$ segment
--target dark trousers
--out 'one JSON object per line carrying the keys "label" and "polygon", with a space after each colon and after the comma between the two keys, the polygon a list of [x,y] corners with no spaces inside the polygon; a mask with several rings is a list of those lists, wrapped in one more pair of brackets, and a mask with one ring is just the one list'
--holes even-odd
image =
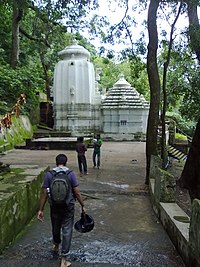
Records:
{"label": "dark trousers", "polygon": [[78,164],[80,173],[82,173],[83,170],[85,174],[86,172],[87,174],[87,163],[85,155],[78,155]]}
{"label": "dark trousers", "polygon": [[[95,166],[100,167],[100,151],[98,152],[97,153],[94,149],[93,154],[93,163],[94,167],[97,167]],[[96,163],[96,159],[97,157],[97,161]]]}
{"label": "dark trousers", "polygon": [[[69,207],[63,206],[65,207],[55,206],[51,206],[50,211],[50,212],[52,227],[53,243],[58,245],[62,242],[61,250],[61,254],[62,256],[66,256],[70,249],[72,236],[74,220],[74,205],[70,205]],[[62,231],[62,239],[61,236],[61,229]]]}

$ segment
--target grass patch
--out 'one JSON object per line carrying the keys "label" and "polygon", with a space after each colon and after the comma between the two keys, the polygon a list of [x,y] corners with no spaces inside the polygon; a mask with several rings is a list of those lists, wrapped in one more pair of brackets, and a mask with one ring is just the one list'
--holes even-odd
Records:
{"label": "grass patch", "polygon": [[187,136],[184,135],[179,133],[176,133],[175,135],[175,139],[178,140],[188,141],[187,140]]}

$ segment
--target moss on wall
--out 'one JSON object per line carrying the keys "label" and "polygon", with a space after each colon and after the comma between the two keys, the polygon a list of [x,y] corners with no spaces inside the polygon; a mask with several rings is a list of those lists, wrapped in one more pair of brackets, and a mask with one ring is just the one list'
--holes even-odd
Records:
{"label": "moss on wall", "polygon": [[[10,244],[14,241],[24,228],[26,224],[28,224],[37,211],[40,195],[41,185],[43,178],[45,169],[38,168],[31,170],[29,167],[28,171],[23,169],[13,169],[9,172],[4,174],[0,182],[0,226],[0,253]],[[12,126],[8,129],[2,127],[0,130],[0,152],[2,152],[13,148],[15,145],[24,143],[25,139],[32,137],[33,133],[33,129],[28,117],[24,116],[17,117],[13,116],[12,119]]]}
{"label": "moss on wall", "polygon": [[199,263],[200,265],[200,223],[199,225],[200,217],[200,200],[198,199],[194,199],[192,205],[192,210],[191,221],[189,231],[189,243],[192,250],[195,256]]}
{"label": "moss on wall", "polygon": [[46,169],[37,168],[33,170],[34,174],[28,175],[20,171],[20,175],[17,174],[9,176],[8,173],[5,178],[1,181],[0,186],[0,223],[1,227],[0,234],[0,253],[10,244],[12,243],[24,228],[30,221],[35,214],[38,208],[39,201],[41,189],[42,180]]}
{"label": "moss on wall", "polygon": [[[18,118],[14,116],[12,118],[12,124],[10,128],[9,129],[5,128],[2,127],[0,130],[0,152],[2,152],[13,148],[15,145],[24,143],[25,139],[28,138],[32,137],[33,133],[32,125],[31,124],[28,117],[21,115],[23,116],[19,116]],[[1,115],[0,117],[1,119]]]}

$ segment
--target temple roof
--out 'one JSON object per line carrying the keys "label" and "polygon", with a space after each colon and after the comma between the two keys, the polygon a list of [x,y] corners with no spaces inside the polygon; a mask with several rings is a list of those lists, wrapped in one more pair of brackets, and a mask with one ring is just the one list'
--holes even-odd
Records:
{"label": "temple roof", "polygon": [[145,100],[144,96],[139,94],[135,88],[131,87],[131,85],[124,79],[124,75],[121,75],[120,78],[107,93],[102,103],[102,108],[106,108],[121,109],[121,108],[126,109],[149,109],[149,103]]}
{"label": "temple roof", "polygon": [[63,49],[62,51],[58,52],[59,57],[64,60],[71,59],[75,59],[84,58],[88,60],[90,59],[90,52],[83,47],[84,46],[78,45],[76,40],[74,40],[72,44]]}

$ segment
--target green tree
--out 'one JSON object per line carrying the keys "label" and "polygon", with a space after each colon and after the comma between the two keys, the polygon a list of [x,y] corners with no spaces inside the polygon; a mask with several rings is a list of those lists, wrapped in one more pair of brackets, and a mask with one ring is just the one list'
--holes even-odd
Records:
{"label": "green tree", "polygon": [[[11,63],[11,68],[16,69],[16,73],[20,74],[20,69],[24,68],[28,72],[36,69],[38,70],[32,73],[38,77],[32,77],[33,83],[30,82],[29,90],[33,90],[33,92],[40,90],[47,92],[48,101],[50,98],[50,89],[52,81],[52,77],[54,66],[58,59],[57,52],[67,45],[73,37],[71,31],[77,32],[82,27],[88,26],[85,19],[87,13],[90,8],[95,8],[97,1],[58,1],[41,0],[41,1],[29,1],[22,0],[18,1],[14,0],[2,0],[0,3],[0,21],[2,26],[1,31],[3,37],[0,41],[0,56],[1,54],[0,64]],[[6,81],[0,84],[0,91],[4,99],[7,94],[4,93]],[[7,69],[10,74],[10,70],[7,65],[3,67],[5,75]],[[43,80],[44,90],[41,86],[40,81]],[[12,86],[11,86],[7,87],[9,91]],[[17,79],[19,85],[20,79]],[[15,75],[13,71],[13,79]],[[20,87],[23,88],[23,83]],[[18,94],[14,97],[17,98]],[[34,84],[35,88],[32,87]],[[10,100],[7,101],[9,104]]]}
{"label": "green tree", "polygon": [[163,96],[162,107],[162,114],[161,119],[162,129],[161,148],[161,156],[163,163],[163,167],[164,169],[166,165],[167,166],[168,159],[166,141],[166,113],[168,104],[167,101],[167,74],[170,61],[171,57],[171,53],[173,42],[173,37],[175,29],[175,26],[181,12],[182,7],[183,5],[182,0],[179,7],[179,8],[173,23],[172,23],[171,27],[170,38],[167,53],[166,60],[164,61],[163,72],[162,91]]}
{"label": "green tree", "polygon": [[1,35],[0,42],[0,64],[2,64],[5,62],[9,62],[11,45],[11,30],[10,32],[11,26],[11,14],[12,12],[8,4],[5,3],[5,1],[0,1],[0,25],[1,23],[0,32],[0,37]]}
{"label": "green tree", "polygon": [[94,65],[96,69],[100,69],[101,71],[101,78],[99,82],[100,91],[108,91],[108,89],[113,87],[113,85],[119,78],[120,70],[118,66],[111,60],[107,58],[99,57],[98,57],[94,59]]}
{"label": "green tree", "polygon": [[40,70],[37,65],[33,65],[32,68],[27,69],[26,67],[23,67],[15,69],[8,65],[0,66],[0,92],[1,100],[4,104],[2,110],[2,105],[0,108],[1,112],[5,113],[10,110],[10,109],[17,100],[20,94],[24,93],[27,97],[26,111],[28,112],[30,109],[34,108],[34,106],[38,101],[37,97],[37,93],[42,89],[44,82],[40,77]]}
{"label": "green tree", "polygon": [[200,103],[196,100],[200,98],[199,93],[199,88],[200,84],[199,75],[199,66],[192,53],[188,46],[183,46],[177,45],[173,50],[171,54],[171,63],[169,67],[167,83],[167,87],[168,111],[174,111],[178,112],[181,116],[187,120],[190,120],[196,122],[198,121],[199,115]]}
{"label": "green tree", "polygon": [[17,0],[13,0],[12,3],[12,8],[13,12],[12,17],[12,39],[11,54],[10,63],[12,68],[16,68],[19,60],[19,33],[20,21],[22,20],[23,14],[23,9],[26,2],[22,0],[18,1]]}
{"label": "green tree", "polygon": [[149,97],[149,90],[148,79],[146,71],[146,66],[144,62],[137,56],[132,57],[131,55],[129,56],[125,56],[123,55],[119,62],[116,62],[115,58],[109,59],[110,58],[96,57],[94,60],[94,64],[96,69],[100,68],[101,70],[101,78],[99,83],[100,85],[100,90],[105,90],[106,92],[109,88],[113,87],[114,83],[118,80],[121,73],[123,73],[125,77],[125,78],[139,93],[144,95],[144,96],[148,101]]}

